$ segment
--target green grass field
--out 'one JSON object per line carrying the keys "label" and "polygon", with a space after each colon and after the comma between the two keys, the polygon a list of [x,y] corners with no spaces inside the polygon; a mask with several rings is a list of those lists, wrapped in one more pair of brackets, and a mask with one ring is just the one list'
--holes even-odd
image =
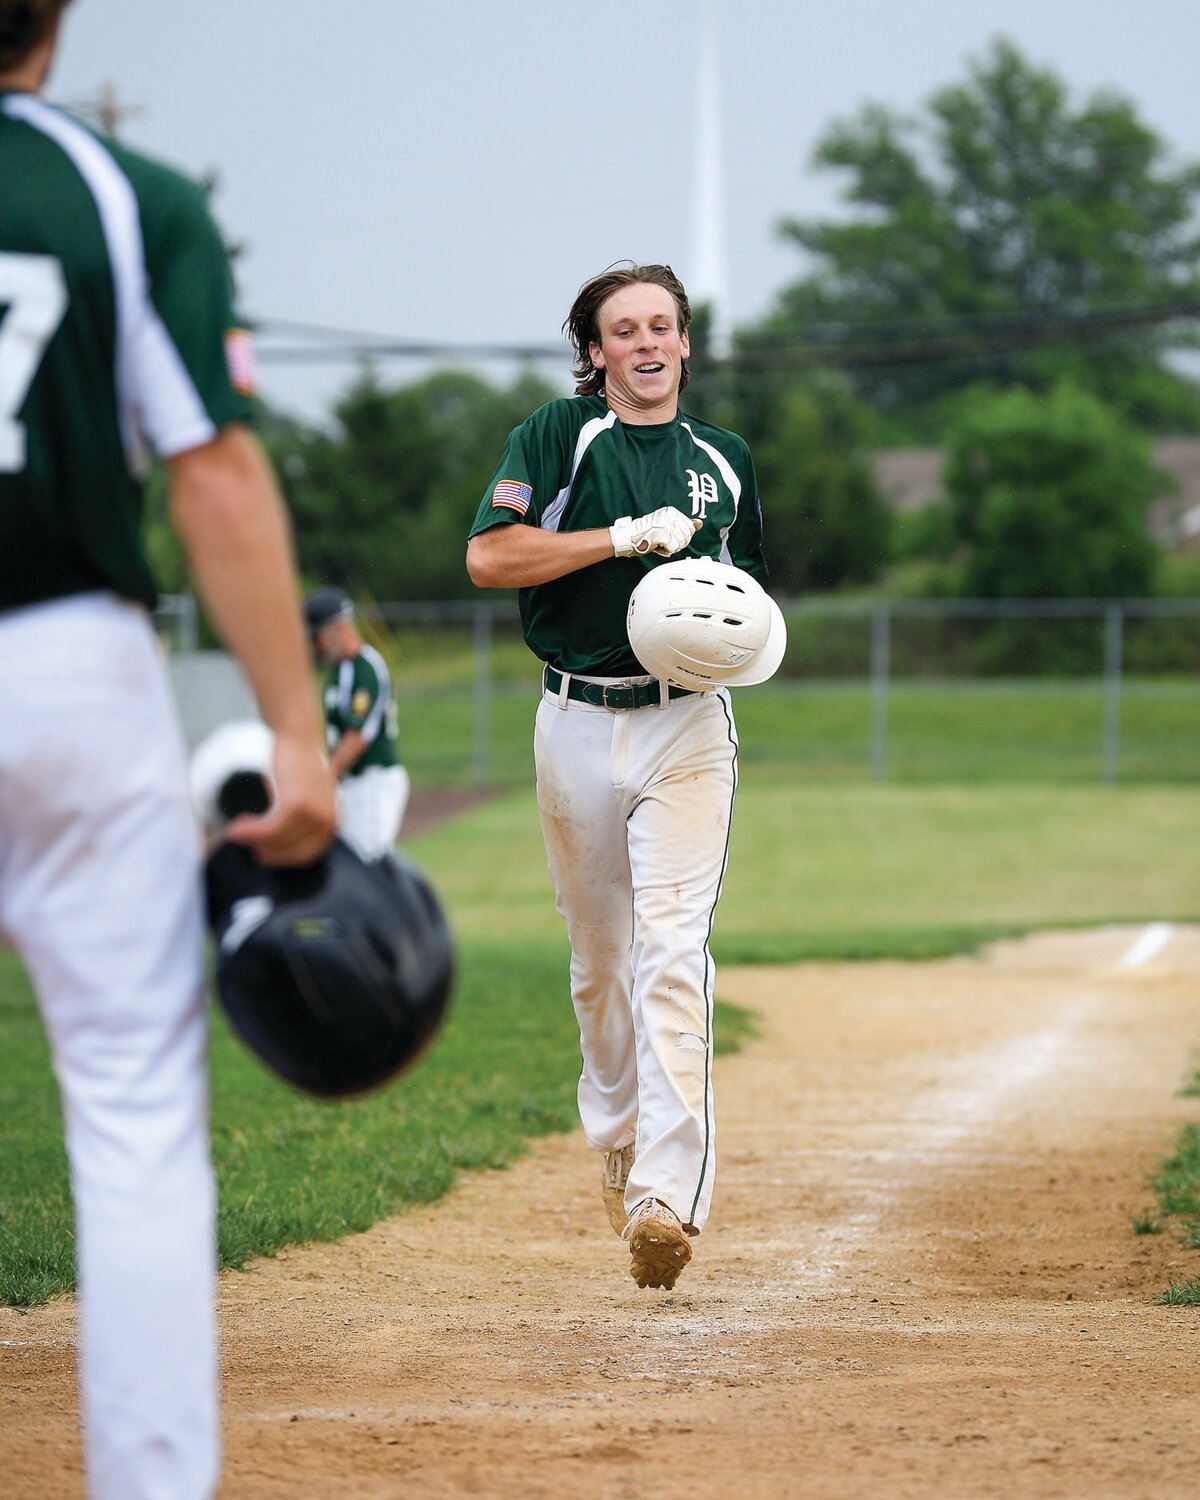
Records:
{"label": "green grass field", "polygon": [[[538,1134],[574,1127],[578,1045],[566,987],[567,947],[553,904],[531,791],[526,787],[410,844],[443,894],[459,944],[462,973],[449,1024],[437,1045],[413,1072],[369,1099],[335,1106],[303,1099],[269,1078],[217,1020],[212,1049],[214,1147],[220,1183],[220,1245],[223,1264],[234,1266],[290,1243],[332,1238],[444,1193],[463,1166],[505,1166]],[[1051,925],[1200,917],[1200,787],[997,783],[945,786],[786,782],[755,763],[744,765],[727,884],[712,942],[719,962],[946,953],[1004,932]],[[0,1301],[26,1307],[72,1285],[70,1216],[59,1111],[42,1032],[20,967],[10,954],[0,954],[0,1114],[5,1126],[0,1158]],[[752,1021],[730,1007],[718,1008],[718,1047],[736,1045]]]}
{"label": "green grass field", "polygon": [[[756,962],[818,957],[914,956],[951,951],[993,935],[1035,926],[1200,917],[1200,868],[1194,854],[1200,831],[1200,788],[1040,786],[927,787],[826,784],[774,785],[752,766],[742,769],[726,884],[712,941],[718,960]],[[497,799],[411,847],[437,881],[465,933],[513,941],[542,939],[558,929],[531,790]]]}
{"label": "green grass field", "polygon": [[[906,784],[1005,782],[1099,784],[1103,776],[1104,698],[1098,681],[978,681],[893,683],[887,702],[886,780]],[[514,684],[502,678],[487,703],[482,729],[469,680],[438,687],[414,683],[400,685],[401,740],[406,762],[418,784],[455,785],[481,779],[504,786],[529,785],[536,674]],[[745,767],[778,782],[841,780],[861,783],[871,779],[870,696],[864,682],[767,685],[734,693]],[[1200,684],[1193,679],[1128,679],[1121,692],[1118,773],[1121,784],[1200,784]]]}

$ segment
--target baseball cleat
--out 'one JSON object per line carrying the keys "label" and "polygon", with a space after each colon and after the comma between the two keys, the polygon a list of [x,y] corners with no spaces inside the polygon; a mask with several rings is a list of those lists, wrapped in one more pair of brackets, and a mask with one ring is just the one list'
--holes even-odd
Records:
{"label": "baseball cleat", "polygon": [[618,1236],[623,1234],[629,1219],[624,1204],[624,1193],[634,1155],[633,1144],[604,1152],[604,1161],[602,1173],[602,1189],[604,1202],[610,1223]]}
{"label": "baseball cleat", "polygon": [[632,1210],[623,1237],[629,1242],[631,1254],[630,1272],[639,1287],[654,1287],[671,1290],[680,1272],[691,1258],[692,1251],[686,1234],[679,1219],[668,1206],[658,1199],[643,1199]]}

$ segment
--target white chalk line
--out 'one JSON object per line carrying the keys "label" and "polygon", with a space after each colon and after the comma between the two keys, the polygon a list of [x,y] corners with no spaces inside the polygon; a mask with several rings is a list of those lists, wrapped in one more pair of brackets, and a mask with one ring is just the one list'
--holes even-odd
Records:
{"label": "white chalk line", "polygon": [[[1055,1026],[1002,1044],[984,1047],[956,1062],[952,1070],[958,1079],[919,1094],[896,1125],[901,1144],[893,1149],[896,1162],[911,1166],[934,1160],[945,1162],[947,1155],[978,1133],[980,1126],[997,1117],[1006,1098],[1024,1091],[1057,1066],[1084,1020],[1096,1008],[1096,997],[1078,997],[1062,1011]],[[821,1239],[831,1241],[835,1264],[805,1264],[792,1267],[797,1279],[811,1289],[813,1284],[843,1279],[837,1260],[877,1237],[884,1216],[914,1181],[901,1171],[892,1176],[885,1185],[868,1189],[859,1208],[824,1226]]]}
{"label": "white chalk line", "polygon": [[1171,923],[1161,921],[1148,924],[1126,951],[1118,963],[1120,969],[1131,969],[1143,966],[1161,953],[1172,937],[1173,929]]}
{"label": "white chalk line", "polygon": [[[1068,1005],[1052,1028],[1011,1040],[998,1048],[984,1047],[956,1064],[952,1072],[962,1083],[951,1081],[919,1094],[898,1124],[901,1144],[887,1153],[897,1164],[914,1164],[945,1156],[966,1142],[983,1124],[997,1117],[1005,1099],[1027,1089],[1057,1065],[1078,1029],[1097,1004],[1095,997],[1080,997]],[[866,1204],[825,1227],[825,1234],[837,1242],[840,1251],[875,1235],[884,1216],[906,1187],[899,1173],[871,1194]],[[1146,966],[1166,948],[1175,930],[1168,921],[1148,923],[1119,959],[1118,968],[1126,972]],[[809,1268],[804,1279],[830,1280],[831,1269]]]}

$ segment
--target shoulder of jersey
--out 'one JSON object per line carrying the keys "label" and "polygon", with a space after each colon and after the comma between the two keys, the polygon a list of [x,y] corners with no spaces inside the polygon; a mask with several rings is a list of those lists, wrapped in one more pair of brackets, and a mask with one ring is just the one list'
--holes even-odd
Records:
{"label": "shoulder of jersey", "polygon": [[602,396],[570,396],[555,398],[535,409],[525,422],[540,427],[565,427],[577,431],[589,421],[608,412],[607,404]]}
{"label": "shoulder of jersey", "polygon": [[390,679],[390,672],[386,660],[378,650],[369,642],[364,642],[358,654],[358,661],[368,667],[376,677],[383,680]]}
{"label": "shoulder of jersey", "polygon": [[174,216],[181,213],[207,219],[208,203],[203,190],[197,182],[180,170],[101,135],[100,141],[135,189],[144,215],[148,212]]}
{"label": "shoulder of jersey", "polygon": [[743,454],[749,457],[749,446],[740,434],[704,420],[687,411],[681,410],[680,415],[681,419],[696,435],[711,443],[729,456],[736,454]]}
{"label": "shoulder of jersey", "polygon": [[181,171],[132,149],[104,134],[71,112],[36,96],[21,96],[20,106],[6,112],[42,135],[63,143],[74,137],[88,139],[108,156],[137,192],[142,204],[171,206],[183,202],[204,208],[206,203],[204,193],[196,182]]}

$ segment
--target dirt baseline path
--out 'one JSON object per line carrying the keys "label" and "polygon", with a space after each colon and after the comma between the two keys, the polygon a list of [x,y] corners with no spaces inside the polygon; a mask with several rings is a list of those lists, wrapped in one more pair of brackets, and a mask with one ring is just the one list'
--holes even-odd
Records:
{"label": "dirt baseline path", "polygon": [[[1130,1217],[1154,1208],[1147,1177],[1200,1105],[1179,1096],[1200,1042],[1200,929],[1110,929],[1002,943],[974,960],[723,970],[718,993],[760,1011],[762,1038],[716,1066],[720,1169],[713,1219],[674,1294],[637,1290],[601,1208],[597,1164],[578,1135],[545,1140],[515,1170],[471,1176],[441,1205],[397,1218],[337,1245],[293,1251],[221,1280],[227,1458],[223,1500],[287,1497],[644,1497],[997,1497],[1194,1497],[1200,1488],[1200,1309],[1155,1306],[1157,1292],[1200,1268],[1173,1234],[1135,1236]],[[73,1378],[73,1311],[62,1302],[25,1316],[0,1311],[0,1492],[14,1500],[80,1495]]]}

